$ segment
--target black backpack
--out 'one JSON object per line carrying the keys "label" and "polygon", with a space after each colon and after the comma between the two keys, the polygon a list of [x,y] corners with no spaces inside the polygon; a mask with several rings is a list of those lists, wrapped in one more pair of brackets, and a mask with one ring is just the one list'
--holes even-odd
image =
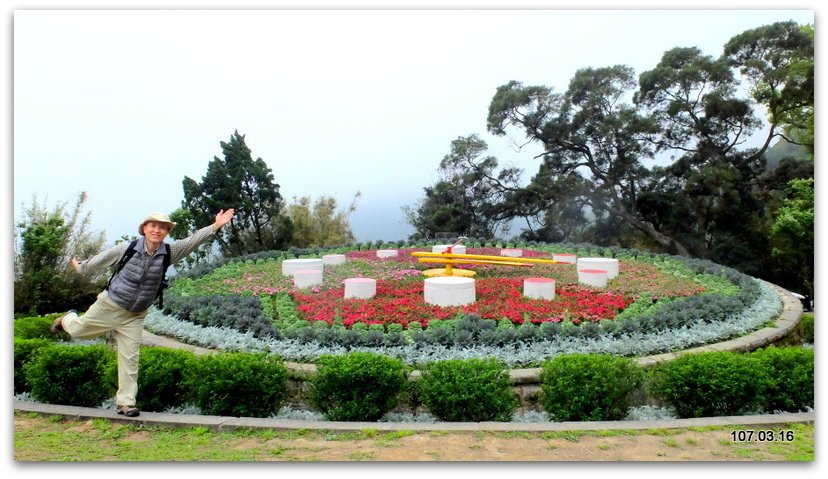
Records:
{"label": "black backpack", "polygon": [[[163,290],[168,287],[168,282],[166,276],[167,270],[171,262],[171,249],[169,244],[163,243],[166,253],[163,259],[163,274],[162,279],[155,297],[159,299],[159,308],[163,308]],[[115,270],[107,283],[106,290],[109,290],[111,282],[115,275],[122,270],[125,265],[137,251],[135,247],[137,244],[138,240],[132,240],[127,249],[117,264]]]}

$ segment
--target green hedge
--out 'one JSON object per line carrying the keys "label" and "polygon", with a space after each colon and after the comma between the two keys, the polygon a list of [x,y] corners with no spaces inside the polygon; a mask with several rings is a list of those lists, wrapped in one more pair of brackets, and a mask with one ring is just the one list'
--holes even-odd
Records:
{"label": "green hedge", "polygon": [[328,355],[320,357],[317,363],[317,373],[311,377],[309,399],[311,404],[320,410],[330,421],[376,421],[398,404],[399,397],[407,383],[407,371],[402,361],[378,354],[365,352],[352,352],[341,356]]}
{"label": "green hedge", "polygon": [[418,381],[419,397],[432,414],[445,421],[510,421],[514,411],[520,403],[513,389],[506,366],[496,359],[464,359],[462,360],[444,360],[428,364],[422,371],[422,376]]}
{"label": "green hedge", "polygon": [[69,339],[68,333],[61,333],[57,335],[53,335],[49,330],[53,320],[62,314],[52,314],[47,316],[25,317],[18,318],[14,320],[14,338],[27,339],[47,339],[53,341],[57,339]]}
{"label": "green hedge", "polygon": [[34,359],[23,366],[25,377],[31,388],[31,395],[40,402],[46,403],[88,407],[98,407],[106,400],[113,397],[116,389],[116,360],[114,351],[104,345],[92,345],[88,346],[54,346],[41,349]]}
{"label": "green hedge", "polygon": [[288,372],[280,358],[262,353],[217,353],[199,357],[194,362],[185,387],[192,392],[193,400],[205,415],[217,415],[241,417],[267,417],[279,411],[287,396],[287,388]]}
{"label": "green hedge", "polygon": [[31,386],[28,381],[24,372],[25,365],[31,361],[45,348],[53,346],[55,344],[52,340],[36,338],[32,339],[23,339],[15,337],[13,345],[14,353],[14,371],[13,375],[14,385],[14,393],[31,392]]}
{"label": "green hedge", "polygon": [[762,368],[770,377],[764,395],[766,400],[762,408],[767,412],[779,411],[792,412],[797,412],[814,406],[814,350],[810,348],[794,347],[788,347],[782,348],[771,347],[755,351],[750,355],[759,360]]}
{"label": "green hedge", "polygon": [[[443,360],[424,366],[420,380],[410,384],[406,378],[407,368],[398,360],[373,353],[354,352],[341,356],[323,356],[318,363],[318,373],[309,379],[309,402],[333,420],[375,421],[397,406],[402,392],[426,406],[435,416],[448,421],[509,420],[514,409],[519,405],[505,366],[495,359]],[[795,412],[814,407],[814,349],[801,347],[769,348],[746,354],[719,352],[687,354],[651,369],[645,385],[649,394],[670,404],[680,417],[716,416],[779,411]],[[138,404],[142,410],[159,411],[193,402],[205,414],[264,417],[277,413],[287,396],[287,371],[280,359],[263,353],[222,353],[199,357],[186,351],[152,347],[141,349]],[[14,393],[30,392],[36,400],[48,403],[96,407],[114,395],[116,380],[114,351],[105,345],[80,346],[65,344],[42,338],[42,332],[52,321],[47,317],[16,319],[14,346]],[[560,356],[542,365],[540,405],[557,420],[616,420],[625,418],[630,406],[630,394],[638,388],[646,374],[629,359],[609,355],[577,354]],[[481,332],[496,329],[493,323]],[[461,321],[458,330],[467,329]]]}
{"label": "green hedge", "polygon": [[759,410],[765,402],[764,395],[770,380],[769,374],[763,369],[763,365],[752,355],[727,352],[704,352],[684,355],[674,360],[658,365],[651,370],[649,390],[652,395],[669,403],[681,418],[741,415]]}
{"label": "green hedge", "polygon": [[161,412],[169,408],[183,405],[188,401],[190,396],[187,386],[187,376],[193,368],[196,357],[192,352],[158,347],[142,347],[140,352],[139,365],[137,405],[141,410]]}
{"label": "green hedge", "polygon": [[631,395],[643,384],[645,372],[630,359],[608,355],[588,354],[568,354],[559,356],[543,364],[540,376],[541,390],[539,401],[545,410],[560,421],[581,421],[620,420],[628,415],[631,404]]}
{"label": "green hedge", "polygon": [[801,321],[801,329],[802,327],[801,338],[803,343],[814,344],[815,337],[814,336],[814,315],[811,313],[803,313]]}

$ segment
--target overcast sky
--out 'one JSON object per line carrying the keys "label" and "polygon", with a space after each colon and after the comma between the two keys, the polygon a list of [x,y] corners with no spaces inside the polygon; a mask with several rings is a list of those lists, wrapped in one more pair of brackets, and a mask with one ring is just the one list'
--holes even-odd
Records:
{"label": "overcast sky", "polygon": [[94,228],[105,232],[109,242],[134,233],[141,218],[151,211],[171,212],[181,205],[183,177],[200,180],[213,156],[223,157],[220,144],[237,131],[245,136],[254,158],[262,158],[273,171],[283,197],[335,195],[344,207],[357,190],[363,194],[350,223],[358,240],[403,240],[413,231],[403,220],[400,207],[414,204],[436,178],[435,169],[455,138],[475,133],[481,135],[500,162],[526,168],[526,179],[538,168],[532,149],[516,153],[510,144],[523,138],[491,137],[485,127],[488,105],[497,87],[511,80],[550,86],[562,93],[578,68],[627,64],[640,73],[655,66],[666,49],[695,46],[716,57],[729,38],[748,29],[787,20],[813,24],[813,10],[633,10],[323,11],[112,10],[14,11],[14,217],[36,196],[50,206],[88,192]]}

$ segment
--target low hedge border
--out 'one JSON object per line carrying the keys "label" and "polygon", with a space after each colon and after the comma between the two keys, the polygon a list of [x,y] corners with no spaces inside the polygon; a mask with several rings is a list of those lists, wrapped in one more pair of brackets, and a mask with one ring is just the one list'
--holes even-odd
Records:
{"label": "low hedge border", "polygon": [[[681,418],[749,414],[782,408],[800,411],[814,406],[814,351],[810,348],[768,348],[746,353],[712,351],[688,354],[646,370],[630,359],[615,356],[577,353],[559,356],[544,363],[540,380],[540,411],[547,411],[555,421],[602,421],[623,419],[633,406],[654,404],[652,397],[673,408]],[[326,358],[320,370],[306,378],[307,388],[301,398],[335,421],[377,421],[403,398],[448,422],[507,421],[519,410],[519,399],[510,384],[507,367],[495,359],[442,360],[426,365],[417,381],[405,381],[406,368],[400,361],[377,354],[356,352]],[[179,351],[172,355],[155,355],[155,364],[145,364],[149,371],[160,364],[161,370],[185,367],[178,384],[165,384],[160,389],[151,387],[152,379],[138,382],[147,405],[154,399],[168,399],[176,388],[180,391],[180,404],[166,404],[172,408],[195,404],[207,415],[266,418],[279,412],[289,394],[288,373],[280,359],[272,355],[223,352],[199,356],[191,352]],[[104,401],[114,392],[114,352],[102,345],[55,344],[38,350],[22,367],[34,398],[50,404],[69,398],[69,405],[91,407]],[[70,384],[57,385],[71,369]],[[57,369],[64,371],[60,379],[52,376]],[[637,391],[644,389],[644,400]]]}

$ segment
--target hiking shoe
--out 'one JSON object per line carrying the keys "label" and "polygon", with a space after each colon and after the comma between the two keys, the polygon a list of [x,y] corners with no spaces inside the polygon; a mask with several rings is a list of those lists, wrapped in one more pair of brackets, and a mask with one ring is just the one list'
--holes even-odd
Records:
{"label": "hiking shoe", "polygon": [[73,313],[77,314],[77,310],[71,309],[67,314],[59,317],[54,320],[51,325],[49,329],[52,334],[56,334],[64,331],[62,324],[63,318],[69,314]]}
{"label": "hiking shoe", "polygon": [[116,410],[118,415],[124,415],[128,417],[137,417],[140,413],[139,409],[133,406],[122,405],[118,405]]}

